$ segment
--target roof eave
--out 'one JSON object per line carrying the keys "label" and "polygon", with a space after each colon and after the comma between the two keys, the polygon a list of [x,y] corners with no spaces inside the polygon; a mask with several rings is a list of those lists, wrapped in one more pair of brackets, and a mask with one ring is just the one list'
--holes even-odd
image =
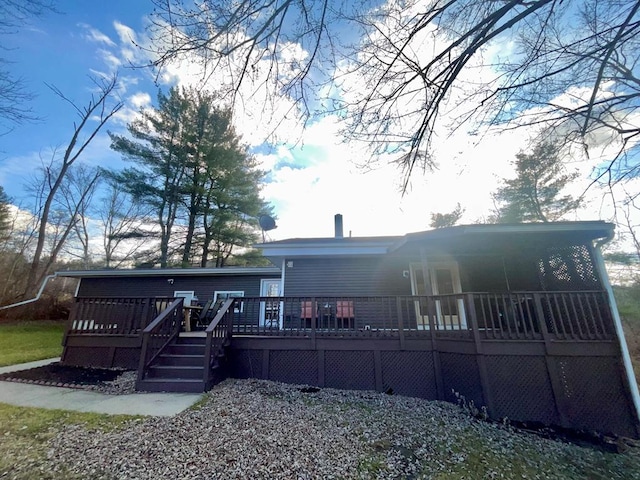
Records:
{"label": "roof eave", "polygon": [[79,278],[120,277],[143,277],[166,276],[215,276],[262,275],[272,274],[277,275],[282,271],[277,267],[230,267],[228,268],[167,269],[146,269],[100,270],[72,271],[64,271],[56,272],[56,276],[60,277]]}
{"label": "roof eave", "polygon": [[557,222],[506,224],[484,224],[455,226],[419,232],[410,233],[406,235],[390,248],[390,251],[394,251],[413,241],[430,240],[486,234],[504,235],[509,234],[537,234],[542,235],[546,234],[577,233],[590,233],[589,237],[593,240],[608,237],[614,232],[615,224],[599,220],[597,221]]}

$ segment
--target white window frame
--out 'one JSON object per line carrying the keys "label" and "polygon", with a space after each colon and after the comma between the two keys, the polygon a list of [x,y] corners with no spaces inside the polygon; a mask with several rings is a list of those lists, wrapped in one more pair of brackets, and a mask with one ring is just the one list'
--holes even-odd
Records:
{"label": "white window frame", "polygon": [[[244,297],[244,291],[234,290],[221,290],[219,291],[215,290],[213,298],[214,304],[219,300],[217,299],[225,300],[232,297]],[[242,313],[244,306],[244,302],[240,302],[240,307],[234,306],[234,313]]]}
{"label": "white window frame", "polygon": [[184,302],[184,306],[188,306],[196,299],[195,292],[196,291],[191,290],[189,291],[185,290],[181,290],[179,291],[174,291],[173,295],[175,299],[176,298],[180,298],[181,297],[185,299]]}

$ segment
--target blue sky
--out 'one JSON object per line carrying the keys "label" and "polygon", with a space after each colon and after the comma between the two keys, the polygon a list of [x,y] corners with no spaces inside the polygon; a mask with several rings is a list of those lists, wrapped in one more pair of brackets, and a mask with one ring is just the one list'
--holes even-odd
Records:
{"label": "blue sky", "polygon": [[[459,202],[466,211],[462,222],[469,223],[484,219],[492,207],[491,192],[497,188],[499,178],[510,175],[509,163],[526,142],[526,132],[514,132],[500,136],[468,137],[462,132],[443,141],[438,153],[439,169],[432,173],[414,175],[409,192],[403,196],[399,193],[400,173],[382,159],[373,170],[358,167],[370,159],[365,151],[341,141],[337,116],[314,121],[303,133],[293,122],[280,129],[281,143],[267,148],[260,131],[260,111],[238,112],[236,128],[251,145],[263,168],[269,171],[269,182],[262,191],[265,198],[273,204],[278,218],[278,229],[269,233],[273,239],[333,235],[333,214],[343,213],[345,232],[355,236],[397,234],[427,229],[431,213],[452,211]],[[13,74],[24,79],[29,90],[37,95],[31,106],[40,121],[16,126],[10,133],[0,137],[0,183],[17,204],[28,205],[29,195],[25,187],[40,162],[39,156],[47,158],[52,147],[65,146],[78,114],[46,86],[53,85],[82,107],[89,100],[92,74],[113,72],[115,64],[120,64],[121,95],[126,107],[119,120],[108,125],[108,130],[121,131],[140,106],[154,101],[159,87],[167,89],[169,84],[155,85],[152,70],[126,68],[127,54],[139,60],[145,58],[129,41],[130,34],[143,39],[148,15],[154,7],[150,1],[131,0],[89,1],[60,0],[56,2],[59,13],[50,13],[35,19],[15,34],[1,39],[9,48],[6,57],[13,61],[9,66]],[[96,165],[119,167],[123,163],[109,148],[106,131],[93,144],[81,161]],[[197,73],[197,66],[184,64],[171,69],[171,83],[188,84]],[[605,215],[594,207],[579,214],[576,219],[601,219]]]}
{"label": "blue sky", "polygon": [[[138,30],[143,30],[144,16],[150,8],[150,2],[118,0],[103,2],[62,0],[55,3],[60,13],[47,13],[43,17],[32,19],[29,24],[15,34],[6,36],[2,40],[9,48],[7,56],[12,62],[10,69],[15,76],[24,79],[26,87],[37,96],[32,103],[33,112],[41,121],[17,126],[13,132],[0,138],[0,148],[3,157],[24,153],[30,148],[44,148],[63,142],[72,127],[73,116],[68,105],[52,92],[48,85],[53,85],[81,105],[85,104],[89,95],[91,69],[105,71],[105,63],[97,52],[101,45],[88,39],[91,27],[113,38],[117,38],[114,21],[122,22]],[[149,75],[137,75],[142,80]]]}

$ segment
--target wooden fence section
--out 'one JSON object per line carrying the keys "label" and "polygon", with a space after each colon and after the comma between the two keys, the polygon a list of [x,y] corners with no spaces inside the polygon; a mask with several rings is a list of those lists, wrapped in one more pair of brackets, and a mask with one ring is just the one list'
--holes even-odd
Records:
{"label": "wooden fence section", "polygon": [[457,403],[459,394],[480,409],[485,406],[489,418],[498,421],[505,419],[522,422],[639,438],[640,427],[616,341],[554,342],[548,345],[543,341],[462,339],[430,337],[423,338],[377,337],[295,336],[283,337],[249,335],[234,338],[228,350],[229,375],[234,378],[257,378],[288,383],[342,389],[368,390]]}

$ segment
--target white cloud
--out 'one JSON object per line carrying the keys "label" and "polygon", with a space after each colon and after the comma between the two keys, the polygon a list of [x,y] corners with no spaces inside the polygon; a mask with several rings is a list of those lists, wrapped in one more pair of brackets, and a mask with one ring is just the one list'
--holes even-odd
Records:
{"label": "white cloud", "polygon": [[[333,232],[333,217],[336,212],[344,215],[345,235],[350,231],[355,236],[398,234],[427,229],[431,213],[452,211],[458,202],[466,209],[464,221],[470,223],[485,215],[491,207],[491,192],[496,188],[495,171],[490,167],[497,163],[508,165],[511,155],[520,148],[517,136],[502,138],[502,155],[495,147],[495,140],[477,145],[456,145],[459,150],[449,156],[440,158],[441,167],[431,175],[414,177],[409,191],[403,196],[399,189],[399,172],[395,166],[381,161],[377,168],[366,171],[357,167],[352,160],[364,158],[366,151],[351,144],[342,143],[336,132],[339,127],[335,118],[328,117],[308,127],[304,134],[300,146],[291,150],[281,148],[275,153],[261,157],[263,167],[271,167],[272,182],[266,185],[263,194],[275,207],[279,227],[269,235],[275,239],[304,236],[331,236]],[[286,166],[278,168],[279,161]]]}
{"label": "white cloud", "polygon": [[78,25],[85,30],[84,38],[91,42],[100,43],[104,44],[110,47],[115,47],[115,42],[108,36],[99,30],[94,28],[86,24],[82,23]]}
{"label": "white cloud", "polygon": [[131,28],[117,21],[112,22],[115,29],[122,44],[130,45],[132,42],[137,43],[137,35],[135,31]]}
{"label": "white cloud", "polygon": [[32,177],[42,165],[42,160],[50,157],[51,153],[48,149],[42,152],[32,151],[23,155],[11,157],[4,159],[0,166],[0,185],[2,185],[10,197],[13,197],[15,201],[19,203],[30,195],[25,192],[25,186],[30,183]]}
{"label": "white cloud", "polygon": [[[256,59],[252,66],[248,81],[244,83],[237,93],[233,107],[234,123],[237,131],[250,146],[258,146],[268,141],[275,143],[295,143],[300,137],[302,130],[297,104],[286,96],[274,96],[270,93],[277,88],[270,76],[270,60]],[[238,72],[238,66],[243,60],[239,58],[229,59],[228,63],[220,64],[214,72],[204,72],[197,58],[186,54],[181,58],[171,62],[164,66],[161,72],[161,82],[167,85],[192,86],[222,94],[225,102],[230,103],[232,96],[232,84]],[[284,49],[291,58],[303,56],[302,52],[291,47]]]}
{"label": "white cloud", "polygon": [[112,52],[108,50],[103,49],[99,49],[97,53],[102,59],[109,68],[110,71],[116,71],[122,64],[122,60]]}
{"label": "white cloud", "polygon": [[139,91],[134,94],[129,96],[124,103],[124,106],[114,115],[113,120],[123,128],[135,120],[140,117],[140,113],[141,109],[149,107],[152,105],[151,97],[148,93]]}
{"label": "white cloud", "polygon": [[[525,148],[533,132],[520,130],[498,133],[492,130],[486,131],[482,137],[469,135],[461,130],[453,132],[446,126],[464,105],[464,91],[457,92],[448,104],[450,110],[437,127],[434,143],[438,168],[423,175],[417,171],[413,175],[408,192],[403,196],[399,191],[401,172],[390,162],[391,156],[372,157],[366,144],[344,143],[338,118],[329,116],[313,122],[303,132],[298,117],[298,105],[286,96],[274,98],[269,95],[274,86],[269,77],[269,61],[257,58],[252,64],[249,81],[242,86],[234,110],[234,121],[245,142],[254,147],[262,146],[268,137],[276,144],[275,151],[256,155],[261,167],[268,172],[270,181],[263,189],[263,196],[274,205],[279,227],[268,234],[275,239],[311,236],[331,236],[333,232],[333,215],[343,213],[346,235],[350,232],[355,236],[397,234],[427,229],[431,213],[452,211],[458,202],[466,210],[461,223],[472,223],[487,217],[493,208],[491,194],[498,188],[500,179],[514,175],[511,163],[518,151]],[[236,59],[231,59],[214,72],[204,72],[197,58],[186,55],[164,67],[158,80],[165,85],[196,86],[215,89],[231,85]],[[149,38],[123,24],[114,22],[120,43],[114,55],[123,63],[135,60],[142,64],[153,60],[148,53],[132,48],[132,42],[147,44]],[[127,98],[126,107],[118,116],[123,125],[134,119],[140,108],[152,104],[149,93],[139,91]],[[423,63],[433,51],[437,38],[432,30],[424,29],[413,45],[415,59]],[[337,95],[357,95],[367,88],[361,77],[342,77],[343,90],[337,93],[334,86],[325,86],[325,90]],[[293,75],[296,71],[296,65],[309,54],[300,45],[286,44],[279,52],[280,57],[289,63]],[[588,206],[576,215],[576,219],[608,218],[612,209],[600,206],[595,190]],[[495,73],[472,61],[464,76],[468,81],[491,80]],[[586,163],[581,156],[575,156],[583,163],[575,163],[585,174],[599,161],[592,157]],[[413,100],[397,104],[399,111],[412,111],[414,116],[420,113]],[[486,51],[486,56],[505,55],[506,49]],[[407,124],[399,126],[401,131],[410,128],[414,119],[406,116]],[[369,171],[356,167],[371,162]],[[584,182],[574,185],[576,191],[584,188]],[[347,71],[349,66],[342,63],[340,73]],[[107,63],[116,64],[106,56]],[[610,153],[602,151],[603,159]]]}
{"label": "white cloud", "polygon": [[128,101],[135,107],[139,109],[151,105],[151,96],[146,92],[138,92],[133,95],[129,97]]}

